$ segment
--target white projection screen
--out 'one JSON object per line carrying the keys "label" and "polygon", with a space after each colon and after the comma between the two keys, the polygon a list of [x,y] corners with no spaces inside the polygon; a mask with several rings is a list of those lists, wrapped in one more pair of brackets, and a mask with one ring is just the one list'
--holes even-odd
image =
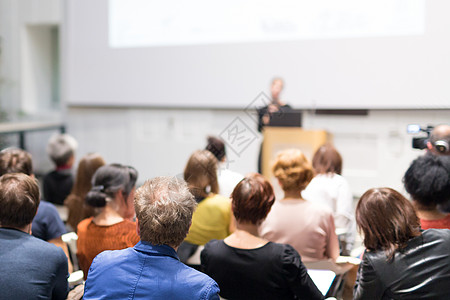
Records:
{"label": "white projection screen", "polygon": [[66,0],[63,33],[63,96],[68,105],[81,106],[192,107],[207,108],[246,108],[262,91],[267,93],[272,77],[283,77],[286,83],[283,99],[295,108],[316,109],[405,109],[450,108],[450,1],[446,0],[344,0],[340,1],[326,0],[228,0],[164,0]]}

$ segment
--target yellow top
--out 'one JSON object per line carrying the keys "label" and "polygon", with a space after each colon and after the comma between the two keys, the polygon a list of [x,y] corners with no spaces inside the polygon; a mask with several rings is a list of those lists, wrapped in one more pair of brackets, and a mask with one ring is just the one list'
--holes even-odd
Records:
{"label": "yellow top", "polygon": [[189,232],[185,240],[186,241],[192,244],[203,245],[213,239],[223,239],[232,233],[230,232],[231,212],[231,201],[229,198],[219,195],[211,194],[199,203],[198,206],[193,215],[192,222]]}

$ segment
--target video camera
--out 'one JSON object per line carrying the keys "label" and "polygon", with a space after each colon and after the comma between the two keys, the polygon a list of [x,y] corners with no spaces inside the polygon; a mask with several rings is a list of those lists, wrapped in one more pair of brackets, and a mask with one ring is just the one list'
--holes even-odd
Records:
{"label": "video camera", "polygon": [[417,134],[422,132],[426,132],[426,137],[413,137],[412,142],[412,148],[417,149],[426,149],[427,147],[427,142],[429,141],[430,135],[432,131],[434,128],[434,126],[428,125],[427,127],[423,128],[418,124],[409,124],[407,127],[407,133],[412,134]]}

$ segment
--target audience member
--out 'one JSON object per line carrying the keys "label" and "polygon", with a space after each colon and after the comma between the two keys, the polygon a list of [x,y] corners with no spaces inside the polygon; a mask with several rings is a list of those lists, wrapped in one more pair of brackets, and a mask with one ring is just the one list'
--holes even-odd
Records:
{"label": "audience member", "polygon": [[[66,233],[66,229],[61,219],[57,210],[53,204],[45,201],[40,201],[37,212],[32,222],[32,235],[38,238],[51,243],[63,249],[68,259],[69,268],[69,272],[72,272],[72,265],[69,259],[69,254],[67,246],[62,240],[61,236]],[[0,152],[0,176],[9,173],[22,173],[34,178],[32,160],[31,154],[21,149],[15,148],[6,148]]]}
{"label": "audience member", "polygon": [[92,180],[92,187],[86,198],[86,203],[92,206],[98,208],[98,213],[93,217],[81,221],[78,225],[77,255],[80,268],[84,273],[85,278],[87,277],[89,268],[96,255],[105,250],[118,250],[133,246],[139,241],[139,237],[136,232],[136,224],[131,220],[135,217],[135,212],[133,202],[135,191],[135,185],[138,174],[134,168],[117,164],[110,164],[100,167],[95,173]]}
{"label": "audience member", "polygon": [[450,155],[450,125],[442,124],[435,127],[431,133],[430,138],[427,144],[428,151],[432,154],[439,155]]}
{"label": "audience member", "polygon": [[437,228],[446,228],[450,229],[450,214],[437,209],[441,206],[448,208],[450,200],[450,156],[423,155],[412,162],[405,174],[403,180],[406,191],[411,195],[418,217],[419,217],[422,229]]}
{"label": "audience member", "polygon": [[219,194],[229,197],[235,187],[244,177],[244,176],[236,172],[232,171],[228,168],[228,163],[226,153],[225,145],[223,141],[217,137],[209,136],[207,139],[207,145],[205,149],[213,153],[218,161],[218,171],[217,173],[219,189]]}
{"label": "audience member", "polygon": [[72,168],[74,161],[75,152],[78,145],[75,139],[71,136],[67,134],[59,134],[50,138],[47,147],[47,153],[56,166],[56,169],[46,174],[43,180],[43,191],[45,200],[58,205],[63,205],[64,201],[71,191],[73,184]]}
{"label": "audience member", "polygon": [[262,224],[260,228],[260,232],[261,236],[269,241],[288,244],[292,245],[300,254],[304,262],[332,259],[335,260],[339,255],[339,245],[335,230],[333,214],[329,207],[308,201],[301,197],[301,193],[311,180],[313,176],[313,170],[311,165],[301,151],[296,149],[288,149],[278,154],[272,169],[274,175],[278,180],[284,192],[284,197],[281,201],[276,201],[266,219]]}
{"label": "audience member", "polygon": [[106,251],[98,255],[93,262],[86,282],[84,299],[209,299],[218,299],[219,287],[210,277],[187,266],[179,261],[176,250],[188,232],[196,202],[193,196],[189,191],[185,182],[180,179],[164,177],[159,177],[147,181],[137,190],[134,203],[137,216],[137,227],[140,237],[140,242],[132,248],[115,251]]}
{"label": "audience member", "polygon": [[202,266],[206,274],[212,277],[219,285],[221,289],[220,295],[226,299],[323,299],[323,296],[311,279],[297,252],[290,245],[273,243],[258,236],[258,225],[265,219],[275,200],[272,185],[259,174],[252,174],[243,179],[235,188],[232,194],[232,210],[236,220],[236,231],[223,240],[213,240],[206,244],[201,254]]}
{"label": "audience member", "polygon": [[60,248],[36,238],[31,235],[32,225],[32,220],[38,210],[39,202],[39,188],[34,178],[20,173],[13,173],[0,176],[0,270],[1,278],[0,283],[1,299],[65,299],[68,291],[68,270],[67,259],[64,253]]}
{"label": "audience member", "polygon": [[88,218],[94,215],[94,207],[88,205],[85,201],[86,196],[92,187],[91,181],[94,174],[97,169],[105,164],[104,159],[97,153],[90,153],[81,158],[78,167],[75,181],[70,195],[65,199],[64,204],[68,209],[68,217],[67,222],[71,227],[72,229],[77,230],[78,225],[83,219]]}
{"label": "audience member", "polygon": [[344,255],[349,255],[353,245],[355,233],[355,225],[353,211],[353,199],[349,184],[346,179],[342,176],[342,158],[338,151],[330,144],[324,144],[315,153],[313,157],[312,164],[316,175],[302,192],[302,197],[307,200],[316,203],[324,204],[332,209],[336,228],[346,232],[341,240],[341,249]]}
{"label": "audience member", "polygon": [[354,299],[447,299],[450,294],[450,258],[449,254],[450,244],[450,230],[442,230],[432,229],[421,231],[419,220],[415,213],[413,205],[398,192],[389,188],[378,188],[369,190],[363,194],[356,207],[356,220],[359,230],[363,233],[366,250],[363,256],[358,273],[354,293]]}
{"label": "audience member", "polygon": [[180,246],[178,251],[181,261],[185,262],[197,251],[198,247],[204,245],[209,241],[213,239],[222,239],[228,236],[232,230],[232,226],[231,202],[229,198],[217,194],[219,190],[217,179],[217,160],[210,151],[204,150],[194,152],[189,159],[184,171],[184,178],[187,183],[191,193],[193,194],[198,204],[197,208],[193,215],[192,222],[189,232],[185,240]]}

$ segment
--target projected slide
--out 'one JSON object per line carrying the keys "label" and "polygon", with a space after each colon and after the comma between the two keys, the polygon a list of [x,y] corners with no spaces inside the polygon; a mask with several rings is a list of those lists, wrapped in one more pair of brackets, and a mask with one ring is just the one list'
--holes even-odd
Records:
{"label": "projected slide", "polygon": [[198,45],[228,43],[286,41],[293,41],[305,39],[332,39],[337,38],[405,36],[424,34],[425,22],[425,0],[375,0],[371,1],[351,0],[317,0],[313,1],[307,0],[187,0],[109,0],[109,47],[122,48],[163,46]]}

